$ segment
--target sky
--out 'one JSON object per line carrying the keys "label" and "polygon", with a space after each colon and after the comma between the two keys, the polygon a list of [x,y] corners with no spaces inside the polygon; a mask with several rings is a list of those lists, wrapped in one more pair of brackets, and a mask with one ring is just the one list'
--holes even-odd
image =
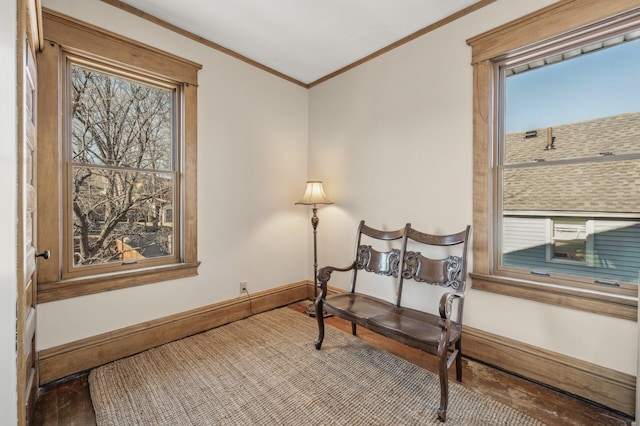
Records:
{"label": "sky", "polygon": [[507,77],[505,85],[505,114],[506,118],[505,131],[509,133],[556,126],[560,124],[577,122],[602,117],[640,111],[640,38],[635,40],[540,68]]}

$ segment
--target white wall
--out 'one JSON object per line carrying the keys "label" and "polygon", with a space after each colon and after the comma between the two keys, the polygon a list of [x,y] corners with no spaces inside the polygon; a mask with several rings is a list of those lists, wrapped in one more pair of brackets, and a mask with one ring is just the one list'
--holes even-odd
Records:
{"label": "white wall", "polygon": [[204,65],[199,74],[198,103],[198,258],[202,261],[198,276],[38,305],[38,349],[44,349],[86,337],[240,296],[239,281],[247,281],[250,293],[311,278],[308,241],[311,233],[307,208],[293,205],[303,193],[307,177],[308,91],[298,86],[97,0],[44,0],[43,6],[175,54]]}
{"label": "white wall", "polygon": [[3,207],[0,211],[0,239],[2,246],[0,262],[0,424],[8,425],[17,423],[17,412],[16,319],[17,276],[16,271],[17,254],[16,249],[17,193],[17,105],[16,76],[17,59],[16,42],[16,0],[9,0],[4,3],[3,11],[0,15],[0,55],[3,59],[0,64],[0,137],[0,191],[3,195]]}
{"label": "white wall", "polygon": [[[322,243],[319,247],[320,263],[343,265],[351,258],[357,221],[364,219],[372,226],[390,229],[400,228],[407,222],[426,232],[455,232],[472,223],[472,80],[471,51],[466,39],[551,4],[553,0],[520,2],[501,0],[409,43],[310,90],[309,135],[310,173],[323,179],[336,204],[322,212]],[[632,375],[636,375],[637,334],[634,322],[478,291],[471,289],[466,300],[465,324]],[[424,302],[411,301],[425,309]]]}

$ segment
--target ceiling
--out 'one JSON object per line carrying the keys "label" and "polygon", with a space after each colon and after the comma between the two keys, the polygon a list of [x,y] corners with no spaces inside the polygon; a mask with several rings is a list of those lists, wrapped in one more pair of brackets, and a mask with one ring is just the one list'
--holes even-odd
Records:
{"label": "ceiling", "polygon": [[[476,4],[488,4],[485,0],[370,0],[122,0],[126,4],[215,44],[232,51],[239,55],[306,85],[325,77],[411,35]],[[106,1],[113,4],[120,2]]]}

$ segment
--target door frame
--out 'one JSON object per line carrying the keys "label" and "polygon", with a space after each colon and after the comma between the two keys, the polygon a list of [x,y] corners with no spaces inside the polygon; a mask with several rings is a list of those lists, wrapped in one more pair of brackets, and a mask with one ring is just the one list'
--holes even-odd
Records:
{"label": "door frame", "polygon": [[[35,274],[36,264],[35,253],[37,229],[36,210],[36,194],[27,189],[27,185],[37,188],[35,157],[31,167],[26,165],[31,161],[25,154],[25,148],[28,144],[26,129],[29,118],[25,111],[29,105],[34,114],[37,109],[37,94],[28,105],[26,101],[26,91],[29,84],[33,84],[33,89],[37,90],[36,54],[43,44],[41,0],[17,0],[16,66],[17,86],[17,178],[18,185],[17,202],[17,248],[16,341],[16,364],[17,424],[20,426],[29,424],[34,411],[38,384],[37,355],[35,344],[36,317],[35,313],[36,299],[36,278]],[[37,145],[37,122],[33,127],[31,140],[34,152]],[[27,81],[26,68],[31,68],[32,82]],[[32,220],[30,222],[25,218],[33,210]]]}

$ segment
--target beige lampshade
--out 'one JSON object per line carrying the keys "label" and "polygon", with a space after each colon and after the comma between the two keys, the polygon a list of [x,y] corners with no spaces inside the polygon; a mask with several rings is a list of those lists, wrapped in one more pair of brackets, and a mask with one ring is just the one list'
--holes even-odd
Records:
{"label": "beige lampshade", "polygon": [[296,204],[308,205],[327,204],[334,204],[326,196],[323,188],[322,181],[312,180],[307,182],[307,184],[305,192],[300,200]]}

